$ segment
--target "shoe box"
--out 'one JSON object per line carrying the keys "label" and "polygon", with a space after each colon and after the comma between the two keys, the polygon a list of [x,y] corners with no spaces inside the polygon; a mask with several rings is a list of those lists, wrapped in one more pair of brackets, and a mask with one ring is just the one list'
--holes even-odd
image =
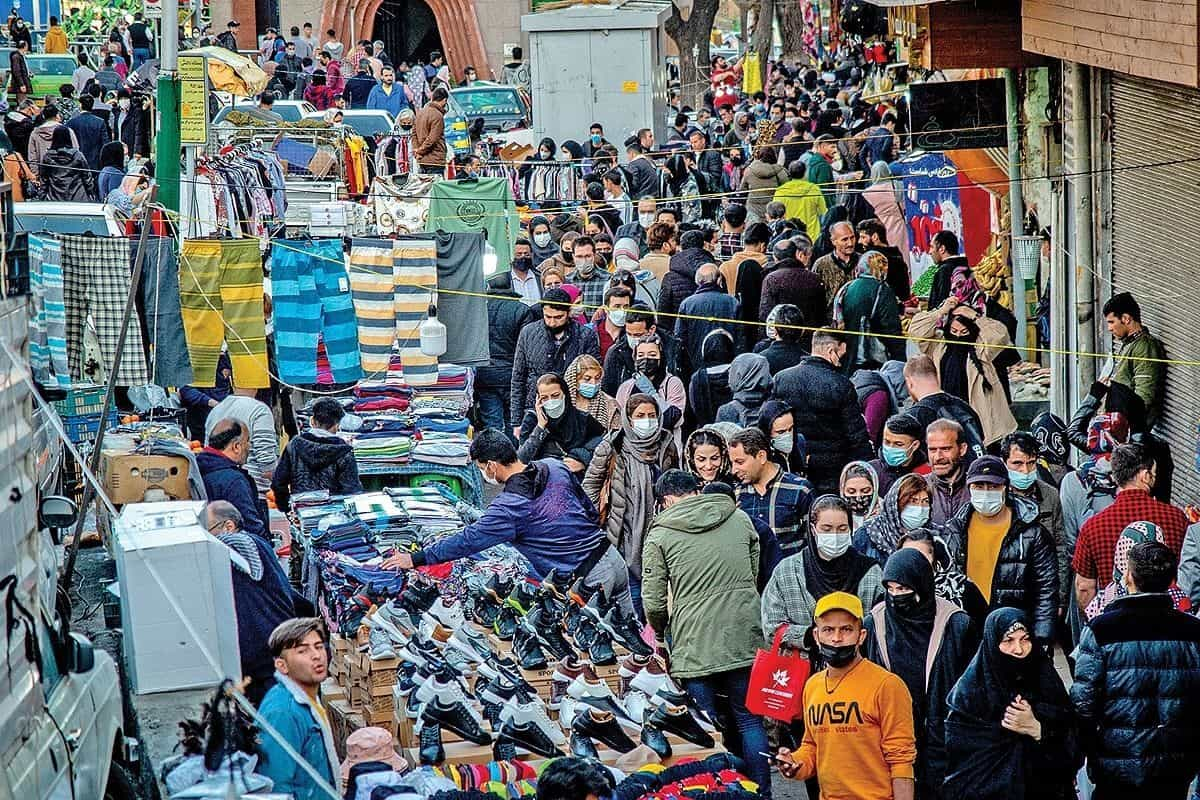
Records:
{"label": "shoe box", "polygon": [[373,660],[365,653],[355,652],[348,655],[348,693],[351,707],[362,716],[367,725],[383,727],[396,736],[397,732],[394,710],[393,690],[399,679],[398,672],[401,662],[398,658]]}
{"label": "shoe box", "polygon": [[149,494],[155,494],[154,500],[191,500],[189,480],[189,462],[186,457],[178,455],[146,455],[128,452],[111,451],[106,449],[101,454],[100,478],[104,485],[106,494],[114,505],[143,502]]}

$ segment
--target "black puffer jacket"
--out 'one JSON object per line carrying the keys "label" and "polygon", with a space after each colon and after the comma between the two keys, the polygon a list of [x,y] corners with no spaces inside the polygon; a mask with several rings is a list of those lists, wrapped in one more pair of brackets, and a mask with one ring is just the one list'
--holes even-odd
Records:
{"label": "black puffer jacket", "polygon": [[352,447],[340,438],[306,431],[289,442],[279,460],[271,482],[278,509],[288,511],[290,498],[293,493],[321,490],[326,490],[337,495],[363,492]]}
{"label": "black puffer jacket", "polygon": [[795,430],[806,438],[808,455],[808,478],[818,493],[836,492],[841,470],[850,460],[868,460],[873,457],[865,422],[854,387],[850,380],[829,362],[821,357],[808,356],[795,366],[783,370],[773,377],[772,397],[787,403],[792,408]]}
{"label": "black puffer jacket", "polygon": [[[676,314],[683,300],[696,291],[695,275],[700,266],[717,261],[704,247],[695,247],[679,251],[671,257],[668,272],[662,277],[657,306],[657,311],[661,314]],[[675,317],[664,317],[658,319],[658,324],[669,329],[674,329]]]}
{"label": "black puffer jacket", "polygon": [[65,202],[96,202],[96,191],[93,175],[85,158],[80,151],[74,148],[61,148],[48,151],[41,161],[40,170],[41,200]]}
{"label": "black puffer jacket", "polygon": [[[989,612],[1001,607],[1011,607],[1023,610],[1034,623],[1034,637],[1040,641],[1047,642],[1053,639],[1057,606],[1057,564],[1055,548],[1051,535],[1037,521],[1039,510],[1037,504],[1010,496],[1005,499],[1012,511],[1010,527],[1001,546],[992,580],[990,603],[975,605],[968,600],[964,606],[980,627]],[[948,551],[962,573],[966,573],[968,542],[968,522],[975,509],[968,502],[944,526],[942,533]],[[969,593],[979,598],[979,590],[971,586]]]}
{"label": "black puffer jacket", "polygon": [[1152,785],[1162,788],[1177,784],[1180,796],[1200,765],[1200,619],[1174,610],[1172,601],[1167,594],[1137,594],[1116,599],[1081,632],[1071,696],[1080,716],[1090,779],[1107,788],[1132,790]]}
{"label": "black puffer jacket", "polygon": [[489,347],[490,365],[477,368],[476,380],[482,387],[508,387],[510,383],[517,340],[521,330],[525,325],[539,318],[534,309],[521,302],[519,296],[511,290],[511,275],[505,273],[509,279],[507,286],[502,282],[489,282],[487,306],[489,325]]}

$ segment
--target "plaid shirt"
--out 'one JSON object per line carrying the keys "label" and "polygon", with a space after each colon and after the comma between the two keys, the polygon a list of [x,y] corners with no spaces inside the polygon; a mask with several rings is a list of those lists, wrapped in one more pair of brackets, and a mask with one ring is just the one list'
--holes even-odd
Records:
{"label": "plaid shirt", "polygon": [[726,232],[719,236],[718,243],[717,258],[721,261],[726,261],[731,259],[739,252],[743,249],[742,238],[743,234],[734,232]]}
{"label": "plaid shirt", "polygon": [[753,485],[744,484],[738,487],[738,506],[746,513],[765,522],[775,533],[783,550],[790,553],[803,546],[806,517],[812,498],[812,486],[807,480],[797,475],[780,469],[775,476],[767,485],[765,493],[760,495]]}
{"label": "plaid shirt", "polygon": [[1106,585],[1112,576],[1116,544],[1123,530],[1132,522],[1147,521],[1159,526],[1164,536],[1164,543],[1179,557],[1188,522],[1183,510],[1159,501],[1145,491],[1138,489],[1125,489],[1118,492],[1112,505],[1087,520],[1081,529],[1071,566],[1079,577],[1098,580],[1101,586]]}
{"label": "plaid shirt", "polygon": [[609,279],[613,276],[609,272],[597,267],[591,278],[585,278],[577,271],[573,270],[565,276],[565,280],[579,289],[581,293],[580,302],[585,306],[584,315],[590,318],[597,308],[603,305],[605,292],[608,287]]}

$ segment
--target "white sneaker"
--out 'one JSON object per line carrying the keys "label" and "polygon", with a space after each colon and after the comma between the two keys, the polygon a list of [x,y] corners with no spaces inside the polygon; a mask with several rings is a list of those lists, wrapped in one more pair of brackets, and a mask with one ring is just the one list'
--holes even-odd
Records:
{"label": "white sneaker", "polygon": [[484,635],[470,626],[465,625],[456,629],[446,644],[446,648],[455,650],[472,663],[482,663],[486,660],[496,655]]}
{"label": "white sneaker", "polygon": [[433,617],[439,623],[450,630],[457,630],[466,624],[465,616],[461,603],[449,604],[440,596],[426,613]]}
{"label": "white sneaker", "polygon": [[375,613],[364,618],[364,622],[368,627],[385,632],[395,643],[402,645],[407,642],[415,630],[406,616],[402,618],[391,612],[388,603],[377,607]]}
{"label": "white sneaker", "polygon": [[458,679],[446,682],[441,680],[435,675],[414,690],[414,697],[422,706],[436,698],[441,698],[444,704],[451,705],[455,702],[460,702],[478,722],[482,726],[483,722],[475,708],[473,701],[468,699],[463,686]]}
{"label": "white sneaker", "polygon": [[570,729],[579,706],[579,702],[569,696],[565,696],[561,698],[558,710],[558,721],[561,727],[566,730]]}
{"label": "white sneaker", "polygon": [[652,708],[649,699],[645,694],[638,690],[631,690],[625,696],[622,701],[631,718],[636,721],[644,721],[647,708]]}
{"label": "white sneaker", "polygon": [[370,660],[374,661],[387,659],[396,657],[396,652],[393,646],[391,635],[384,628],[373,627],[369,631],[369,641],[366,648]]}
{"label": "white sneaker", "polygon": [[585,676],[581,675],[572,682],[567,688],[567,696],[593,707],[613,713],[617,720],[622,726],[640,729],[640,720],[634,720],[609,687],[602,679],[591,683]]}
{"label": "white sneaker", "polygon": [[531,722],[544,732],[558,747],[566,744],[566,737],[560,727],[551,721],[541,700],[536,698],[522,703],[514,698],[503,705],[500,712],[501,723],[511,721],[518,726]]}

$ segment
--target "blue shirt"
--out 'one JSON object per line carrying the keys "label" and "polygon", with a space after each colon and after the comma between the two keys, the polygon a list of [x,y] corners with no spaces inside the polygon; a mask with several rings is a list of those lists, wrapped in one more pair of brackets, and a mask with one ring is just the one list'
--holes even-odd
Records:
{"label": "blue shirt", "polygon": [[772,480],[767,485],[766,490],[761,496],[753,485],[744,484],[738,487],[737,499],[739,507],[750,516],[763,521],[774,531],[781,547],[787,553],[793,553],[803,545],[806,519],[812,499],[812,486],[807,480],[795,474],[780,469]]}
{"label": "blue shirt", "polygon": [[389,95],[381,84],[372,88],[367,99],[366,109],[378,109],[388,111],[394,119],[398,118],[401,111],[409,107],[405,91],[402,85],[394,82]]}

